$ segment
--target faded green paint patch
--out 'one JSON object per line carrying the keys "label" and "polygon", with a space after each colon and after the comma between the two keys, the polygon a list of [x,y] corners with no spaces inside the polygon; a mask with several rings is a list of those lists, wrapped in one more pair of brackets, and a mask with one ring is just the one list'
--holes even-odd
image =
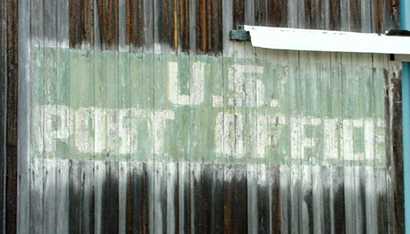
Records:
{"label": "faded green paint patch", "polygon": [[134,54],[130,53],[86,50],[48,49],[41,50],[33,49],[32,56],[32,141],[31,148],[34,155],[52,158],[95,159],[172,160],[201,160],[227,162],[262,162],[285,163],[295,162],[321,164],[367,163],[384,165],[385,159],[384,85],[383,62],[375,63],[370,56],[356,57],[345,55],[292,54],[282,57],[256,56],[256,60],[181,54]]}

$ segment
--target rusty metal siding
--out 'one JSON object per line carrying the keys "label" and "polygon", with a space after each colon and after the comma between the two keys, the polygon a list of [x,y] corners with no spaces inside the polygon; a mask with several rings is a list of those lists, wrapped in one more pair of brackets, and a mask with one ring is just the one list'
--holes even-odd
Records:
{"label": "rusty metal siding", "polygon": [[[120,37],[125,36],[128,44],[142,48],[144,35],[153,31],[158,34],[155,42],[166,44],[171,48],[184,51],[212,52],[217,53],[222,51],[222,40],[223,25],[230,21],[235,25],[244,24],[319,29],[341,30],[363,32],[375,32],[380,33],[392,28],[398,28],[399,24],[399,2],[395,0],[339,0],[335,1],[323,0],[301,0],[295,1],[273,0],[234,0],[229,13],[222,10],[225,3],[220,0],[211,0],[177,1],[173,0],[155,1],[125,1],[126,22],[118,22],[118,16],[120,9],[119,0],[105,1],[79,0],[70,0],[70,47],[85,44],[104,46],[108,48],[118,46]],[[126,27],[125,33],[119,31],[118,27]],[[226,19],[229,15],[233,19]],[[97,26],[98,31],[93,30]],[[127,35],[119,35],[123,33]]]}
{"label": "rusty metal siding", "polygon": [[16,231],[17,191],[17,100],[18,78],[17,74],[18,70],[17,57],[18,50],[17,43],[18,34],[17,33],[17,1],[5,1],[0,4],[0,97],[0,192],[1,196],[0,201],[0,232],[12,233]]}
{"label": "rusty metal siding", "polygon": [[[397,153],[397,115],[393,113],[398,102],[396,87],[401,67],[384,56],[293,52],[258,50],[245,44],[228,41],[228,33],[236,24],[248,24],[378,32],[397,24],[398,5],[395,1],[301,0],[296,1],[186,0],[56,0],[31,0],[30,5],[30,97],[32,104],[29,110],[31,135],[20,137],[30,143],[28,182],[28,208],[29,226],[20,228],[22,233],[285,233],[402,233],[402,203],[400,192],[400,160],[401,154]],[[250,131],[259,127],[251,120],[259,115],[276,116],[277,108],[284,114],[290,126],[291,118],[301,119],[315,125],[315,118],[344,120],[379,121],[387,126],[375,135],[375,139],[386,136],[385,145],[375,149],[382,157],[381,161],[349,160],[340,152],[342,160],[327,164],[312,157],[303,161],[304,149],[296,148],[298,159],[289,161],[292,144],[290,127],[286,128],[281,144],[268,149],[268,155],[285,155],[283,161],[266,158],[254,160],[257,141]],[[152,139],[156,133],[134,123],[123,132],[119,112],[146,107],[149,116],[165,114],[157,110],[169,110],[178,117],[164,140],[165,152],[156,153]],[[176,79],[182,84],[181,93],[188,94],[195,64],[205,64],[207,104],[195,107],[170,102],[168,85],[173,63],[181,67]],[[219,110],[223,115],[244,118],[244,126],[236,126],[233,132],[224,133],[228,139],[246,138],[246,154],[238,160],[238,145],[221,144],[231,152],[222,157],[216,154],[214,122]],[[71,121],[88,126],[83,116],[96,116],[100,113],[115,113],[98,128],[91,122],[93,131],[84,138],[76,137],[78,129],[67,129],[68,139],[57,135],[50,126],[62,124],[51,119],[50,114],[65,117],[65,124]],[[240,71],[242,64],[250,69],[249,79],[263,79],[268,97],[281,102],[264,103],[264,108],[245,107],[257,99],[257,81],[251,89],[240,83],[241,75],[233,85],[229,75]],[[117,134],[127,138],[126,153],[120,153]],[[103,152],[98,148],[101,141],[113,143]],[[351,145],[363,150],[367,142],[358,141]],[[267,74],[259,78],[256,67],[263,67]],[[133,129],[142,129],[144,134],[132,136]],[[307,135],[322,135],[307,127]],[[344,139],[339,138],[331,143],[336,148]],[[309,152],[305,154],[322,156],[322,152]],[[182,95],[176,98],[176,102],[184,103]],[[280,126],[282,120],[278,117],[275,125]],[[51,151],[43,147],[51,142]],[[194,97],[186,102],[192,104]],[[322,139],[318,144],[325,145]]]}
{"label": "rusty metal siding", "polygon": [[5,202],[6,187],[5,178],[6,172],[5,168],[6,164],[6,129],[7,107],[7,101],[6,97],[7,89],[6,90],[7,84],[6,80],[7,74],[7,69],[6,71],[7,63],[7,55],[6,51],[7,45],[7,39],[6,32],[7,21],[6,16],[6,8],[4,2],[0,2],[0,32],[2,32],[0,39],[0,195],[0,232],[5,233],[6,207]]}
{"label": "rusty metal siding", "polygon": [[404,190],[403,175],[402,130],[402,125],[400,124],[402,120],[401,95],[401,78],[399,73],[391,72],[387,73],[387,77],[392,77],[386,81],[386,115],[388,126],[387,131],[390,132],[389,136],[389,147],[391,159],[392,175],[394,179],[392,187],[394,191],[394,207],[397,218],[396,225],[400,228],[397,230],[404,230],[404,222],[402,221],[404,218]]}

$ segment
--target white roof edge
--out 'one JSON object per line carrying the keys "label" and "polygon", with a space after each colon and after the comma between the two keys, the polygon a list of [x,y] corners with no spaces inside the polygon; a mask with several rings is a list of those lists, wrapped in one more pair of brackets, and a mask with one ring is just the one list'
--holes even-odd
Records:
{"label": "white roof edge", "polygon": [[410,37],[402,36],[389,36],[382,34],[350,32],[325,30],[307,29],[284,28],[276,27],[254,26],[245,25],[244,30],[250,32],[252,46],[255,47],[270,49],[308,51],[335,52],[368,53],[391,54],[397,54],[410,55]]}

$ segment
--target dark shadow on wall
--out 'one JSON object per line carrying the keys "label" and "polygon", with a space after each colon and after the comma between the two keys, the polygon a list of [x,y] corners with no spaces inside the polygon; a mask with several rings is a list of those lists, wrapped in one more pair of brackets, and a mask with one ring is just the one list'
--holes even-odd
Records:
{"label": "dark shadow on wall", "polygon": [[9,0],[0,2],[0,87],[0,233],[16,233],[17,195],[17,130],[18,76],[18,62],[17,64],[18,54],[17,42],[18,36],[18,0]]}
{"label": "dark shadow on wall", "polygon": [[[385,99],[386,105],[386,122],[388,127],[386,136],[392,137],[386,141],[390,143],[390,147],[387,147],[387,155],[390,156],[390,167],[392,171],[394,198],[394,203],[395,225],[397,229],[395,233],[404,233],[404,208],[403,167],[402,121],[402,107],[401,84],[401,76],[400,72],[393,69],[391,72],[385,72],[386,82],[386,94]],[[384,199],[380,197],[379,199]]]}

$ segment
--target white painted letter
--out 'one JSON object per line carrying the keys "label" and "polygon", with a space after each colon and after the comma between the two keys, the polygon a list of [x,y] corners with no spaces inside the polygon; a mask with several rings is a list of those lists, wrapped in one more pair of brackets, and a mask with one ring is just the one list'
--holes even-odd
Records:
{"label": "white painted letter", "polygon": [[154,153],[157,154],[161,154],[163,153],[164,141],[165,133],[166,121],[168,120],[172,120],[176,117],[173,111],[164,110],[166,111],[158,111],[154,112],[152,117],[151,119],[154,138]]}
{"label": "white painted letter", "polygon": [[169,80],[168,91],[168,95],[169,99],[173,104],[180,105],[198,105],[202,103],[204,99],[204,64],[199,62],[192,64],[192,78],[190,84],[190,95],[182,95],[179,87],[180,85],[178,79],[178,66],[177,62],[169,62],[168,65]]}
{"label": "white painted letter", "polygon": [[[68,107],[63,105],[44,105],[39,107],[39,110],[34,110],[34,115],[39,117],[40,123],[36,124],[35,128],[37,133],[34,134],[40,139],[35,139],[39,144],[39,150],[48,153],[56,153],[56,140],[67,140],[71,131],[72,123],[72,119],[70,115],[70,111]],[[41,131],[41,124],[42,120],[44,125],[43,129]],[[41,139],[41,135],[44,137]],[[40,133],[43,131],[43,134]]]}
{"label": "white painted letter", "polygon": [[234,114],[219,112],[216,118],[215,136],[216,150],[217,153],[228,155],[234,155],[239,158],[243,153],[243,129],[242,116],[239,114]]}
{"label": "white painted letter", "polygon": [[305,159],[305,148],[311,148],[315,147],[316,143],[316,140],[312,138],[307,138],[305,135],[305,126],[308,125],[312,126],[316,126],[320,125],[321,121],[320,119],[314,118],[306,118],[301,117],[297,118],[291,118],[290,128],[291,132],[291,157],[294,159]]}
{"label": "white painted letter", "polygon": [[334,159],[338,159],[339,152],[337,139],[338,141],[337,130],[337,123],[338,123],[337,119],[325,119],[323,125],[324,123],[324,158],[325,160]]}
{"label": "white painted letter", "polygon": [[257,127],[257,141],[256,145],[257,149],[257,154],[259,158],[263,158],[265,154],[266,148],[267,146],[276,147],[281,133],[281,125],[286,124],[286,119],[282,116],[258,116]]}
{"label": "white painted letter", "polygon": [[[229,104],[237,106],[258,107],[263,105],[265,100],[265,88],[263,83],[260,79],[256,79],[255,74],[262,74],[264,69],[262,66],[248,65],[234,65],[229,69],[228,78],[228,89],[234,92],[234,97],[229,100]],[[251,75],[250,77],[246,77],[246,74]]]}

